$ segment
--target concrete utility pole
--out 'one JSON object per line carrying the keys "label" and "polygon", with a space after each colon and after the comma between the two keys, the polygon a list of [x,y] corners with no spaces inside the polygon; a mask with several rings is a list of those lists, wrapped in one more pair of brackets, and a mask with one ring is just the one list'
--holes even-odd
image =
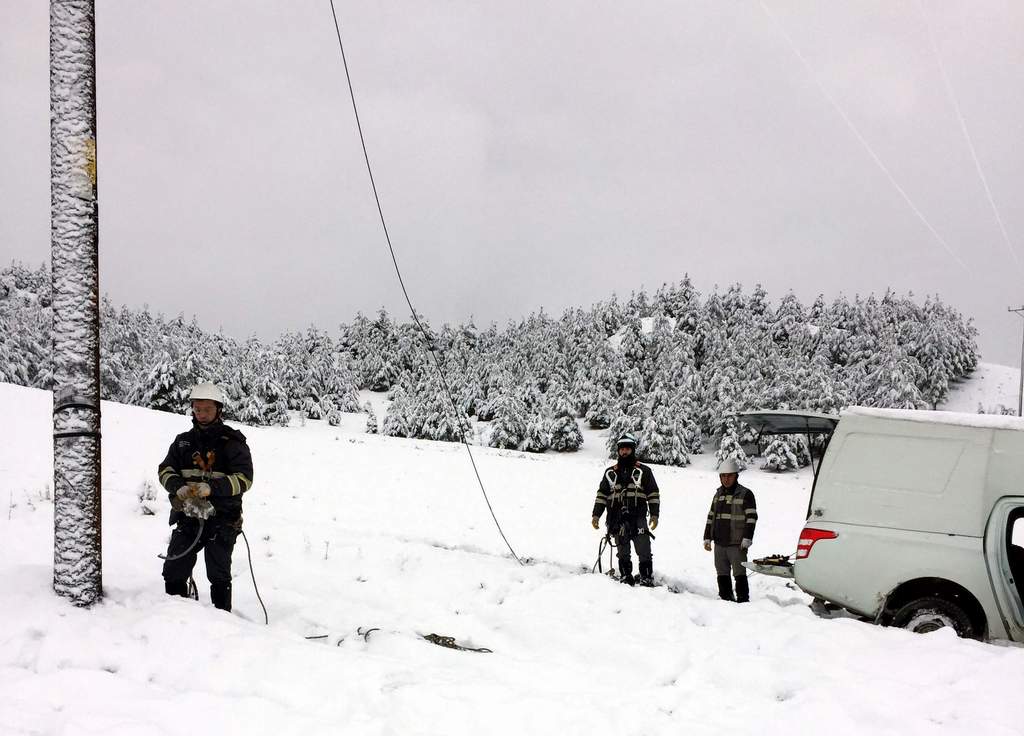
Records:
{"label": "concrete utility pole", "polygon": [[[1024,333],[1022,333],[1022,346],[1020,370],[1020,376],[1018,398],[1018,416],[1024,416],[1022,412],[1024,409]],[[1014,312],[1019,315],[1024,312],[1024,307],[1018,308],[1008,308],[1008,312]]]}
{"label": "concrete utility pole", "polygon": [[93,0],[50,0],[51,213],[51,231],[54,399],[54,591],[80,606],[89,606],[102,598],[100,445],[98,237],[95,77],[95,9]]}

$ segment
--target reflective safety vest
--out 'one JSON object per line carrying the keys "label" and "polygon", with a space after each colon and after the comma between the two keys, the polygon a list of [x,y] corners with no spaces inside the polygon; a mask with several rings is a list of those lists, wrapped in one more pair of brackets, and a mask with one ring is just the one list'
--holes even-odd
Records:
{"label": "reflective safety vest", "polygon": [[704,538],[728,545],[739,545],[744,538],[752,539],[757,520],[757,512],[753,500],[753,493],[747,488],[737,483],[732,489],[719,488],[714,497],[708,515]]}

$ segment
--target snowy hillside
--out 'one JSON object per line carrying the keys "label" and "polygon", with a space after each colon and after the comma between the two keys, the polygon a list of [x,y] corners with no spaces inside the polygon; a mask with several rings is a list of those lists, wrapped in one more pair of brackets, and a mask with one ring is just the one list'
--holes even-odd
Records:
{"label": "snowy hillside", "polygon": [[[0,622],[0,734],[224,734],[795,734],[817,729],[832,734],[1021,734],[1018,697],[1024,686],[1024,647],[957,640],[948,630],[920,636],[845,619],[819,620],[807,608],[808,598],[776,578],[752,577],[752,604],[741,606],[716,600],[711,556],[701,549],[701,531],[716,477],[706,454],[688,468],[657,468],[664,511],[654,544],[656,573],[671,587],[631,589],[592,573],[599,537],[588,521],[603,460],[595,454],[540,455],[476,448],[477,461],[504,531],[527,565],[514,562],[498,536],[460,445],[362,435],[360,415],[338,427],[245,428],[255,459],[255,486],[246,499],[245,523],[257,579],[271,622],[264,626],[241,539],[235,551],[235,613],[214,611],[199,564],[200,603],[164,596],[158,558],[169,536],[164,496],[140,502],[173,435],[188,426],[184,417],[105,402],[103,408],[104,603],[89,611],[75,609],[52,594],[51,394],[0,383],[0,412],[6,419],[0,445],[0,572],[4,601]],[[793,474],[746,473],[744,480],[757,494],[761,517],[753,554],[792,553],[807,503],[809,469]],[[460,652],[433,646],[418,635],[443,634],[494,653]]]}
{"label": "snowy hillside", "polygon": [[967,380],[955,382],[951,385],[949,396],[939,409],[947,411],[977,412],[980,404],[987,413],[998,413],[1001,406],[1010,410],[1015,414],[1018,406],[1019,379],[1020,375],[1018,368],[988,363],[980,363]]}

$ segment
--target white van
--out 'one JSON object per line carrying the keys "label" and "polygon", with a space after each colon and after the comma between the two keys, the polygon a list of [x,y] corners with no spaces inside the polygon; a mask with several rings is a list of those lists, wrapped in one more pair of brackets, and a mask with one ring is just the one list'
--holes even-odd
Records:
{"label": "white van", "polygon": [[1024,640],[1024,419],[1014,417],[853,407],[838,416],[795,412],[748,412],[739,418],[764,434],[832,434],[814,479],[807,517],[792,564],[749,564],[750,569],[793,578],[798,586],[816,599],[817,607],[838,606],[874,622],[924,632],[948,626],[964,637]]}

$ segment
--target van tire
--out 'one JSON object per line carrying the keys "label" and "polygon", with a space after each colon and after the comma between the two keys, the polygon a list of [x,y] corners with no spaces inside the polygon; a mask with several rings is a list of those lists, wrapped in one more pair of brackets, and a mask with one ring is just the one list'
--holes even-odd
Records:
{"label": "van tire", "polygon": [[977,638],[976,628],[967,613],[957,604],[945,599],[933,597],[925,597],[908,602],[897,611],[892,620],[892,625],[917,633],[927,633],[945,627],[952,628],[961,638]]}

